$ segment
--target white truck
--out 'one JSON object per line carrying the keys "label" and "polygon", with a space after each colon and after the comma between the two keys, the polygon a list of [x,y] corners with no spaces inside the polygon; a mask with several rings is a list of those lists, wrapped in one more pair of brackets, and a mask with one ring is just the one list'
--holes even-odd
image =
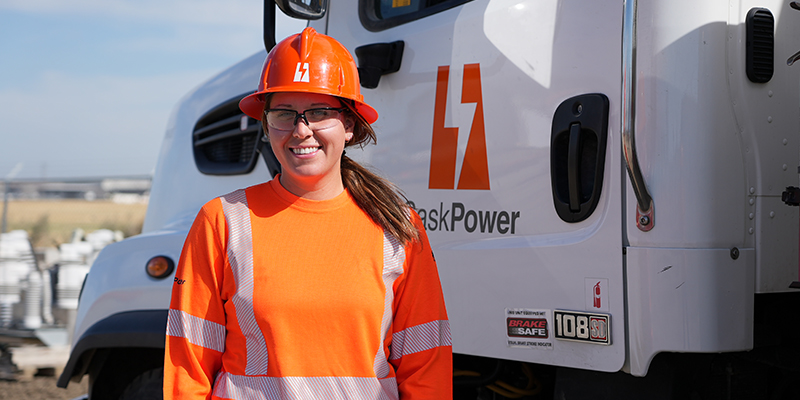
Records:
{"label": "white truck", "polygon": [[[449,314],[455,360],[456,399],[530,398],[582,399],[795,398],[800,349],[798,234],[800,218],[796,200],[800,154],[800,64],[800,4],[786,0],[592,0],[276,0],[280,10],[341,41],[358,60],[365,100],[379,111],[378,144],[353,155],[399,185],[425,223],[436,256]],[[159,158],[143,234],[106,247],[92,267],[81,296],[71,356],[58,385],[89,375],[90,398],[133,398],[160,385],[166,319],[175,262],[193,218],[204,202],[230,191],[269,180],[280,168],[263,140],[260,123],[241,114],[237,101],[254,90],[266,52],[261,51],[218,75],[185,97],[171,117]],[[274,5],[265,1],[265,44],[274,45]],[[145,264],[161,255],[161,276],[147,276]]]}

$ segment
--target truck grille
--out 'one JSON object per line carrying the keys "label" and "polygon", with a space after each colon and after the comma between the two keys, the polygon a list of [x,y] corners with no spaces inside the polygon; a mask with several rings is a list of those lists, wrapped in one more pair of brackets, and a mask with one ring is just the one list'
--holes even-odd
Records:
{"label": "truck grille", "polygon": [[239,96],[223,103],[210,111],[200,118],[194,128],[193,135],[193,146],[195,162],[200,172],[210,175],[233,175],[246,174],[252,171],[258,159],[259,142],[262,135],[262,130],[260,122],[243,114],[237,105],[243,96]]}

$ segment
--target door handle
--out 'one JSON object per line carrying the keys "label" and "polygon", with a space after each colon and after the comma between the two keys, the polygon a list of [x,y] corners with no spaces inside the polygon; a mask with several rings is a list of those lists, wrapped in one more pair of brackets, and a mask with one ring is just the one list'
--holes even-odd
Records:
{"label": "door handle", "polygon": [[551,136],[551,185],[555,210],[562,220],[573,223],[582,221],[590,216],[598,204],[602,190],[606,149],[609,105],[607,96],[601,94],[585,94],[568,99],[561,103],[554,113]]}

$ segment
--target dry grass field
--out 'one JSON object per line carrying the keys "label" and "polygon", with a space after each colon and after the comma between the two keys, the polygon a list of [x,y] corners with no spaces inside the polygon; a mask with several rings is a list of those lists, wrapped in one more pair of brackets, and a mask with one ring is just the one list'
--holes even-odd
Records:
{"label": "dry grass field", "polygon": [[12,200],[8,202],[9,207],[7,219],[8,230],[22,229],[27,231],[35,247],[54,246],[69,241],[74,230],[80,228],[87,233],[100,229],[121,230],[126,237],[140,233],[144,219],[147,204],[123,204],[102,200],[93,201],[77,200]]}
{"label": "dry grass field", "polygon": [[49,377],[43,376],[30,379],[15,381],[0,381],[0,399],[37,400],[56,400],[60,399],[67,400],[75,399],[88,392],[88,378],[84,377],[80,383],[75,383],[71,382],[66,389],[56,387],[57,377]]}

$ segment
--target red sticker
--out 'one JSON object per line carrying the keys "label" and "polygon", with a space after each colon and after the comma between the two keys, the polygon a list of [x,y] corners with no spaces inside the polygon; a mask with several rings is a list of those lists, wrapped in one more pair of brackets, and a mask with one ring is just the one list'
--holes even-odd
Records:
{"label": "red sticker", "polygon": [[510,337],[517,337],[532,338],[545,339],[549,337],[548,333],[547,320],[543,318],[507,318],[507,335]]}

